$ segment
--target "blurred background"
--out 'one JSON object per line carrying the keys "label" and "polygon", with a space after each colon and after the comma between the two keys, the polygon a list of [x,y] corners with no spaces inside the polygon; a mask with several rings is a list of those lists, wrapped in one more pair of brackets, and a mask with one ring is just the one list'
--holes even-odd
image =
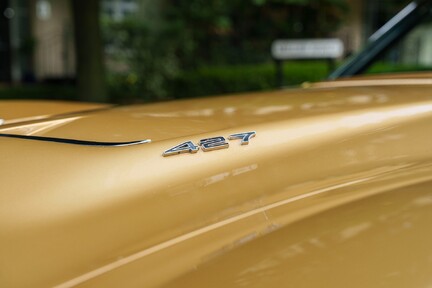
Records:
{"label": "blurred background", "polygon": [[[360,50],[365,44],[369,36],[409,2],[401,0],[126,0],[0,0],[0,99],[55,99],[123,103],[150,102],[239,92],[271,90],[276,88],[275,65],[270,52],[271,43],[277,39],[293,39],[338,38],[344,43],[344,53],[337,63]],[[389,54],[378,67],[372,67],[370,72],[383,72],[390,67],[432,67],[431,56],[412,56],[412,50],[428,47],[432,42],[423,36],[431,29],[413,33],[407,43],[399,45],[397,50]],[[328,61],[322,60],[284,61],[283,69],[285,85],[296,85],[306,81],[316,81],[325,79],[329,72]]]}

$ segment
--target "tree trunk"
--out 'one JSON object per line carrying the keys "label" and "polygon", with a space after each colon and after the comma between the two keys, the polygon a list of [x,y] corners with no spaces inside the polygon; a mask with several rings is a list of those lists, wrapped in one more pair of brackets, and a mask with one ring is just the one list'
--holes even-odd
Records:
{"label": "tree trunk", "polygon": [[107,102],[108,100],[105,83],[105,78],[103,60],[103,49],[99,21],[99,0],[71,0],[73,16],[75,38],[77,77],[78,99],[82,101]]}

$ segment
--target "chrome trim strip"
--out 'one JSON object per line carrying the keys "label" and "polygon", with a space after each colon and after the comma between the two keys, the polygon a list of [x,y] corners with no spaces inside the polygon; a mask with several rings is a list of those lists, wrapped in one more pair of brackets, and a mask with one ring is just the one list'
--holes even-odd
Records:
{"label": "chrome trim strip", "polygon": [[414,10],[419,6],[416,2],[411,2],[386,23],[369,37],[368,41],[372,42],[375,41],[390,30],[393,27],[402,20]]}
{"label": "chrome trim strip", "polygon": [[149,143],[151,142],[151,139],[140,140],[124,142],[105,142],[91,141],[71,139],[61,138],[48,137],[38,136],[23,135],[11,134],[4,134],[0,133],[0,137],[15,138],[29,140],[33,140],[51,142],[78,145],[91,146],[114,147],[118,147],[135,145]]}

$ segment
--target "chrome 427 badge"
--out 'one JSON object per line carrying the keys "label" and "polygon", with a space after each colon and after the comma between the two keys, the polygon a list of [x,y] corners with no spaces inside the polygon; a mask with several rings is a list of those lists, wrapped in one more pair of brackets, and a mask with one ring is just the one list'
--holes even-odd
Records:
{"label": "chrome 427 badge", "polygon": [[[164,157],[184,153],[196,153],[200,149],[205,152],[210,151],[229,148],[229,144],[226,138],[222,136],[219,136],[210,138],[201,139],[196,146],[192,141],[187,141],[173,147],[167,150],[162,154]],[[248,145],[251,138],[256,137],[256,131],[252,131],[250,132],[245,132],[233,134],[228,136],[228,140],[240,140],[240,145]]]}

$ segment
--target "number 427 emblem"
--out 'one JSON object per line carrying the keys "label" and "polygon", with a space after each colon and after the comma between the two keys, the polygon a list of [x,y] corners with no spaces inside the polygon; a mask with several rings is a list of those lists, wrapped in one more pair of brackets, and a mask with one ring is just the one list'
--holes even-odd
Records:
{"label": "number 427 emblem", "polygon": [[[167,150],[162,154],[164,157],[184,153],[197,153],[200,147],[204,152],[222,149],[228,148],[229,144],[226,139],[226,138],[222,136],[217,136],[219,137],[215,137],[203,139],[199,140],[198,146],[191,141],[187,141],[173,147]],[[251,138],[256,137],[256,131],[252,131],[250,132],[245,132],[233,134],[229,135],[228,140],[240,140],[240,145],[248,145]]]}

